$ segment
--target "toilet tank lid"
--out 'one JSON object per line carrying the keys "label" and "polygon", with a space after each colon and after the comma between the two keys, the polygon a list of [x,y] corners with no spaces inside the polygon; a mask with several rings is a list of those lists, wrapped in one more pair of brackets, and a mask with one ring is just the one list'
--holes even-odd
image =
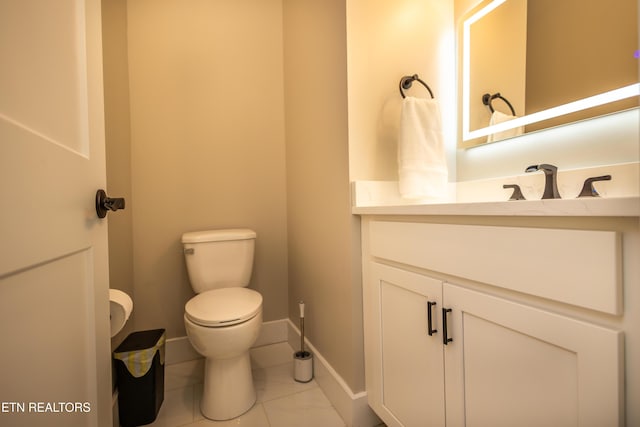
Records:
{"label": "toilet tank lid", "polygon": [[206,242],[225,241],[240,240],[255,239],[256,235],[255,231],[248,229],[220,229],[216,230],[212,230],[189,232],[182,234],[182,243],[193,243]]}

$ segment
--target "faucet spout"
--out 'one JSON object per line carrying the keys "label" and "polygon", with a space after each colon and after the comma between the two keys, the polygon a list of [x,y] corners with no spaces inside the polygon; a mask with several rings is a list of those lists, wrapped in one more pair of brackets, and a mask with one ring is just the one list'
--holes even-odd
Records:
{"label": "faucet spout", "polygon": [[526,168],[525,172],[543,171],[545,175],[545,185],[543,194],[541,199],[560,199],[561,197],[558,190],[557,183],[557,167],[553,165],[547,164],[541,164],[537,165],[532,165]]}

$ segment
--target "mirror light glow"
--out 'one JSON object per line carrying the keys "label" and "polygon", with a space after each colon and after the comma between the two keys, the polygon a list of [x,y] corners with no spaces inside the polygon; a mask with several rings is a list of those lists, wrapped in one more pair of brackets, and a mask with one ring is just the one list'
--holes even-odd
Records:
{"label": "mirror light glow", "polygon": [[579,111],[616,101],[640,95],[640,83],[636,83],[558,106],[520,117],[506,122],[476,130],[470,132],[470,29],[471,25],[504,3],[507,0],[494,0],[464,21],[463,26],[462,78],[462,137],[464,141],[486,136],[491,134],[537,122]]}

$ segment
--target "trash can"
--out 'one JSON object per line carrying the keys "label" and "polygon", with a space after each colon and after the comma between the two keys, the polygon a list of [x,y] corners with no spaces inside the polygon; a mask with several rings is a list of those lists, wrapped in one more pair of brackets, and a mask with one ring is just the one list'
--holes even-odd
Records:
{"label": "trash can", "polygon": [[133,332],[118,346],[113,355],[116,368],[116,382],[118,389],[118,401],[120,425],[124,427],[130,427],[148,424],[155,420],[164,398],[164,363],[165,329],[156,329],[147,331]]}

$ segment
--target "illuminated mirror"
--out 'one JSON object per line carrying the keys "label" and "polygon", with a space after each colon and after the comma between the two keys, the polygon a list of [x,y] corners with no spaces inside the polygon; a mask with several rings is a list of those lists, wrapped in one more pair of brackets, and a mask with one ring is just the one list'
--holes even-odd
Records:
{"label": "illuminated mirror", "polygon": [[486,0],[467,15],[461,27],[461,143],[461,147],[469,147],[549,127],[636,107],[640,93],[638,78],[638,6],[636,0],[616,0],[615,4],[598,0]]}

